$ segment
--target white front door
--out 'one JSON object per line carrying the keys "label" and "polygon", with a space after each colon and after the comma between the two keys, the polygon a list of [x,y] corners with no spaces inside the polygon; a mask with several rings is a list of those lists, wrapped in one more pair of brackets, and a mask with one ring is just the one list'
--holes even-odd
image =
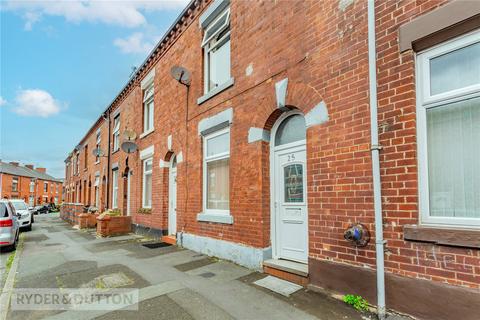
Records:
{"label": "white front door", "polygon": [[306,263],[308,259],[308,218],[306,184],[306,149],[305,145],[296,145],[288,144],[279,148],[275,148],[274,190],[275,228],[275,241],[274,248],[276,258],[281,258]]}
{"label": "white front door", "polygon": [[168,235],[176,235],[177,229],[176,227],[177,223],[176,219],[177,203],[176,199],[177,197],[177,172],[176,167],[170,167],[169,174],[169,203],[168,226]]}

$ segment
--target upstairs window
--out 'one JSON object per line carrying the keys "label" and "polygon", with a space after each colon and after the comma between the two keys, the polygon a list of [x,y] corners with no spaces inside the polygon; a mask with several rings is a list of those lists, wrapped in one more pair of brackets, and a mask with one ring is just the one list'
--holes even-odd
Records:
{"label": "upstairs window", "polygon": [[[101,130],[98,130],[96,134],[96,149],[98,150],[100,149],[101,139]],[[98,153],[96,153],[96,163],[99,163],[100,162],[100,158]]]}
{"label": "upstairs window", "polygon": [[89,151],[88,145],[85,145],[84,150],[84,168],[87,169],[88,167],[88,149]]}
{"label": "upstairs window", "polygon": [[18,184],[19,178],[17,177],[12,177],[12,190],[13,192],[17,192],[18,190]]}
{"label": "upstairs window", "polygon": [[113,152],[118,151],[120,147],[120,114],[116,115],[114,119],[113,138]]}
{"label": "upstairs window", "polygon": [[144,129],[144,133],[147,133],[153,131],[154,127],[154,86],[153,82],[144,90],[143,105],[143,119],[144,124],[143,129]]}
{"label": "upstairs window", "polygon": [[48,182],[44,182],[44,192],[48,192]]}
{"label": "upstairs window", "polygon": [[204,91],[207,93],[224,84],[230,80],[230,8],[227,8],[216,17],[205,29],[202,44],[204,52]]}
{"label": "upstairs window", "polygon": [[480,32],[478,31],[417,54],[418,103],[417,108],[419,177],[421,223],[426,224],[467,227],[480,226]]}
{"label": "upstairs window", "polygon": [[30,182],[30,186],[29,190],[30,192],[34,192],[35,184],[35,180],[32,178]]}

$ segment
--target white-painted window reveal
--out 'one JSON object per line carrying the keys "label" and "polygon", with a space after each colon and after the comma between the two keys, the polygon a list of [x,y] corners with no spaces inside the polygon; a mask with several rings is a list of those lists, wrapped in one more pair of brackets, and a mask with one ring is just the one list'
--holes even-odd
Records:
{"label": "white-painted window reveal", "polygon": [[417,110],[420,205],[422,223],[427,224],[469,227],[480,227],[480,31],[450,41],[418,54],[417,58],[418,100]]}

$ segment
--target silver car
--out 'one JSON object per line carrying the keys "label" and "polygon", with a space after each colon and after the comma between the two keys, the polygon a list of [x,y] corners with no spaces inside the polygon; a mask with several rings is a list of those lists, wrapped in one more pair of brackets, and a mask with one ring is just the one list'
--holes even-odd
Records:
{"label": "silver car", "polygon": [[19,236],[19,229],[18,216],[12,203],[8,200],[2,199],[0,202],[0,247],[7,247],[7,249],[15,250],[18,242]]}
{"label": "silver car", "polygon": [[18,220],[20,228],[29,231],[31,231],[32,227],[32,223],[34,222],[33,218],[33,214],[32,214],[24,200],[18,199],[10,199],[9,201],[12,203],[18,216]]}

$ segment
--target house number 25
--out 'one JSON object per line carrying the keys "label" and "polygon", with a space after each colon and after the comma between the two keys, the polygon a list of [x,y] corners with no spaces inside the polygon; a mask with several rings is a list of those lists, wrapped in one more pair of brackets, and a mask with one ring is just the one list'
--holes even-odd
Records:
{"label": "house number 25", "polygon": [[288,160],[286,161],[290,162],[295,160],[295,154],[291,154],[289,155],[288,156]]}

